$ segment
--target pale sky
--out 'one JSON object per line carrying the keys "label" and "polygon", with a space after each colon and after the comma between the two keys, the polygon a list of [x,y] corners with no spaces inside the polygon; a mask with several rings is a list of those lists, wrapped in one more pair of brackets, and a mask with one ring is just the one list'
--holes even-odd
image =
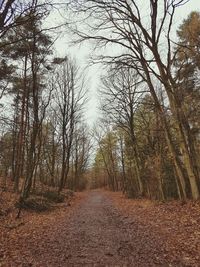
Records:
{"label": "pale sky", "polygon": [[[78,63],[82,67],[86,66],[88,62],[89,56],[92,50],[92,46],[87,44],[82,44],[80,48],[80,46],[70,46],[71,35],[66,34],[62,34],[62,37],[57,40],[55,44],[58,56],[63,56],[69,54],[75,57]],[[100,66],[92,66],[87,72],[90,80],[89,85],[89,103],[87,107],[86,117],[88,122],[90,126],[95,122],[98,116],[99,111],[98,110],[98,101],[97,90],[99,83],[99,77],[101,74],[101,70]],[[174,21],[173,28],[177,29],[184,19],[186,19],[191,11],[200,11],[200,0],[190,0],[188,3],[180,7],[179,8]],[[55,22],[59,22],[57,17],[53,19]],[[51,23],[54,24],[53,20]]]}

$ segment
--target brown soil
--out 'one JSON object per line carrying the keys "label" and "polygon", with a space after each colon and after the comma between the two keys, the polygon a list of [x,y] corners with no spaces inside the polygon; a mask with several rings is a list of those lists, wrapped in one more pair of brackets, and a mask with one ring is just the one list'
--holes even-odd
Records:
{"label": "brown soil", "polygon": [[[166,234],[161,231],[161,226],[159,231],[148,222],[148,217],[144,221],[145,209],[152,208],[145,204],[142,214],[140,206],[139,213],[136,206],[132,205],[136,211],[135,217],[134,212],[129,206],[129,200],[125,200],[119,195],[97,190],[79,194],[75,201],[70,207],[64,206],[58,210],[49,214],[28,216],[29,221],[24,221],[16,227],[9,229],[4,228],[2,249],[0,246],[0,266],[20,266],[55,267],[60,266],[64,267],[77,266],[137,266],[145,267],[152,266],[199,266],[198,259],[199,255],[195,254],[196,258],[190,259],[184,259],[178,256],[176,258],[173,253],[174,249],[173,244],[169,248],[169,240],[165,238]],[[127,210],[124,203],[128,205],[129,209]],[[138,214],[140,214],[140,222]]]}

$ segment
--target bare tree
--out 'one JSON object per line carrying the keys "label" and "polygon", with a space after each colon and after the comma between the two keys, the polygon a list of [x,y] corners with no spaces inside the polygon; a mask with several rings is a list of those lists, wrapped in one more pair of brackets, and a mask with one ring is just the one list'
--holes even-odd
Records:
{"label": "bare tree", "polygon": [[58,63],[60,63],[55,73],[55,86],[57,109],[56,107],[57,117],[58,115],[59,130],[61,135],[62,153],[61,168],[61,172],[59,188],[60,193],[66,183],[67,177],[69,172],[70,164],[70,160],[74,135],[75,127],[80,118],[80,114],[84,106],[86,98],[85,84],[83,75],[80,71],[75,62],[70,59],[66,57]]}
{"label": "bare tree", "polygon": [[74,190],[80,190],[85,188],[87,180],[83,178],[86,171],[88,168],[91,150],[92,148],[91,136],[88,130],[86,129],[88,128],[86,124],[81,124],[77,126],[75,130],[74,135],[72,154],[71,165],[71,188]]}
{"label": "bare tree", "polygon": [[109,74],[102,79],[103,84],[103,88],[100,92],[103,98],[102,101],[102,110],[104,111],[105,115],[111,117],[116,126],[124,130],[129,136],[132,142],[132,153],[134,154],[135,164],[135,174],[137,182],[139,189],[139,194],[143,196],[143,188],[142,175],[141,171],[143,167],[142,166],[142,162],[140,156],[138,152],[138,147],[136,138],[135,133],[134,118],[135,112],[142,96],[147,92],[144,87],[144,83],[142,80],[132,68],[125,66],[119,69],[116,66],[116,70],[111,70]]}
{"label": "bare tree", "polygon": [[[89,33],[77,30],[74,30],[79,37],[79,41],[94,40],[98,46],[103,47],[109,44],[124,48],[125,53],[120,53],[108,56],[100,56],[99,59],[105,62],[110,63],[116,62],[122,65],[128,65],[135,69],[148,86],[158,111],[160,117],[164,126],[166,138],[171,152],[179,181],[181,185],[181,194],[184,199],[186,196],[186,180],[189,180],[192,198],[195,199],[199,198],[199,190],[198,186],[199,180],[199,170],[197,160],[194,137],[191,132],[190,126],[177,93],[179,87],[179,83],[175,77],[173,67],[174,57],[171,36],[172,28],[175,12],[178,8],[186,2],[185,0],[160,1],[149,0],[144,16],[141,6],[140,1],[119,0],[113,1],[112,0],[106,1],[91,0],[87,1],[80,1],[76,7],[82,15],[86,14],[95,21],[91,25]],[[177,154],[172,139],[171,131],[162,106],[156,93],[154,85],[156,79],[160,81],[167,95],[170,108],[175,122],[181,153],[181,158]],[[165,47],[163,51],[163,43],[165,43]]]}

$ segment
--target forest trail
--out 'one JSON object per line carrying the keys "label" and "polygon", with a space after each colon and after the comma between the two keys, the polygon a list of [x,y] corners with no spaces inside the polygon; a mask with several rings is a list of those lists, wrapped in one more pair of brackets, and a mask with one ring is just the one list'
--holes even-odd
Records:
{"label": "forest trail", "polygon": [[54,262],[51,266],[152,266],[157,262],[155,253],[157,248],[160,252],[160,245],[151,249],[152,245],[149,244],[152,240],[146,240],[142,229],[138,234],[138,226],[134,229],[129,229],[129,221],[125,221],[124,217],[119,212],[113,205],[110,198],[101,191],[91,191],[88,195],[84,202],[82,202],[75,214],[70,219],[69,224],[66,224],[67,231],[63,229],[63,235],[54,236],[56,240],[63,240],[65,254],[65,259],[62,263],[58,261]]}
{"label": "forest trail", "polygon": [[[41,219],[43,224],[36,220],[31,223],[31,221],[14,230],[11,234],[10,239],[10,245],[8,242],[6,246],[12,248],[5,265],[0,262],[0,266],[11,267],[19,266],[26,267],[30,266],[39,267],[65,267],[94,266],[98,267],[102,266],[124,266],[139,266],[143,267],[156,266],[200,266],[197,264],[193,264],[184,263],[182,259],[175,261],[170,260],[171,251],[166,249],[166,240],[160,235],[147,226],[138,223],[137,218],[124,214],[117,206],[115,202],[108,192],[97,190],[80,193],[85,196],[75,201],[78,204],[63,209],[62,213],[55,216],[55,213],[53,219],[45,216]],[[42,217],[41,215],[38,220]]]}

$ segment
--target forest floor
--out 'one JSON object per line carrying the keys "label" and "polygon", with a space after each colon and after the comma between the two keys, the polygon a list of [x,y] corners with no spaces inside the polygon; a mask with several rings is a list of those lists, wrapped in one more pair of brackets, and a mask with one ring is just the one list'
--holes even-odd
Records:
{"label": "forest floor", "polygon": [[179,202],[173,201],[165,203],[159,203],[146,200],[133,200],[127,199],[119,193],[113,193],[101,190],[95,190],[76,194],[69,205],[65,203],[59,204],[55,210],[49,212],[39,213],[23,212],[21,219],[15,220],[13,211],[9,216],[0,216],[0,266],[11,267],[19,266],[26,267],[31,266],[44,267],[97,266],[95,267],[105,266],[139,266],[143,267],[148,266],[200,266],[200,206],[199,202],[189,202],[183,205]]}

